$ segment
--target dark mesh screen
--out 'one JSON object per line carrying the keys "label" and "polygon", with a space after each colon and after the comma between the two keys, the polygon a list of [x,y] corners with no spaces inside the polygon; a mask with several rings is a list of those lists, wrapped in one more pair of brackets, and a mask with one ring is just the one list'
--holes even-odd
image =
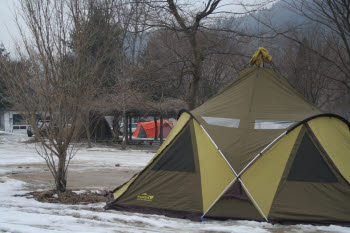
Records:
{"label": "dark mesh screen", "polygon": [[190,128],[188,124],[186,127],[180,134],[173,142],[165,152],[157,163],[153,166],[152,170],[178,171],[179,172],[195,172],[195,166],[193,154],[192,142]]}
{"label": "dark mesh screen", "polygon": [[147,138],[148,137],[142,125],[140,127],[139,133],[137,137],[140,138]]}
{"label": "dark mesh screen", "polygon": [[324,160],[319,151],[314,144],[307,133],[305,133],[298,149],[290,171],[287,180],[290,181],[315,182],[337,182],[337,179],[332,172]]}
{"label": "dark mesh screen", "polygon": [[220,199],[220,200],[228,198],[236,198],[242,200],[250,201],[250,200],[245,191],[243,187],[242,186],[241,182],[237,181],[224,193]]}

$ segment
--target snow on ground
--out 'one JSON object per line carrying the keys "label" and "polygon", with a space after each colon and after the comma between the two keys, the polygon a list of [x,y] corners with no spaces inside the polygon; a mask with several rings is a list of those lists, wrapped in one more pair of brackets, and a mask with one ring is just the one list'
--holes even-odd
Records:
{"label": "snow on ground", "polygon": [[18,165],[26,163],[38,163],[36,162],[43,163],[42,159],[37,155],[35,155],[35,149],[34,144],[27,146],[24,142],[29,139],[26,135],[18,134],[11,134],[0,131],[0,139],[1,161],[1,165],[7,165],[14,164]]}
{"label": "snow on ground", "polygon": [[[70,169],[77,171],[94,169],[109,168],[113,167],[118,163],[121,167],[130,168],[134,168],[141,169],[153,156],[155,154],[148,151],[132,150],[122,151],[115,148],[101,146],[88,149],[82,147],[77,153],[71,162]],[[1,155],[0,160],[0,175],[3,175],[9,172],[17,171],[16,167],[28,164],[45,164],[44,160],[37,154],[38,146],[34,143],[24,143],[29,139],[27,135],[19,134],[11,134],[0,131],[0,151]]]}
{"label": "snow on ground", "polygon": [[90,207],[102,208],[103,204],[90,205],[86,206],[80,205],[68,205],[41,203],[34,200],[23,197],[14,197],[15,194],[24,194],[23,188],[25,187],[25,183],[10,179],[5,179],[4,183],[0,183],[0,231],[19,232],[94,232],[106,232],[110,231],[115,232],[146,232],[150,231],[155,232],[164,232],[181,231],[185,232],[210,231],[257,232],[269,232],[261,228],[264,224],[253,225],[249,224],[235,227],[215,225],[208,223],[201,224],[183,220],[171,219],[165,217],[152,215],[144,215],[112,211],[104,212],[97,212],[89,210]]}
{"label": "snow on ground", "polygon": [[[134,150],[121,151],[115,148],[103,147],[95,147],[88,149],[80,149],[77,154],[72,161],[72,163],[78,164],[83,161],[90,165],[114,165],[116,160],[116,156],[118,156],[118,160],[121,165],[126,166],[143,166],[151,159],[154,154],[146,151]],[[44,163],[43,159],[38,155],[37,156],[36,151],[39,147],[34,143],[23,143],[29,139],[26,135],[19,134],[19,135],[14,134],[10,134],[0,131],[0,149],[2,154],[1,157],[1,165],[12,164],[21,165],[19,164],[36,163]],[[138,157],[130,160],[130,155],[137,155]]]}
{"label": "snow on ground", "polygon": [[[42,159],[35,154],[35,148],[34,144],[21,143],[29,138],[22,135],[16,135],[0,132],[0,232],[124,232],[251,232],[255,233],[276,232],[350,232],[350,228],[335,225],[327,226],[297,225],[286,226],[252,221],[220,221],[208,220],[200,223],[187,220],[175,219],[163,216],[103,210],[104,203],[84,205],[68,205],[38,202],[33,199],[20,196],[28,192],[29,183],[24,182],[11,178],[11,171],[17,166],[36,163],[43,164]],[[112,167],[118,162],[121,166],[140,169],[152,158],[153,154],[142,151],[121,151],[116,149],[103,147],[96,147],[92,149],[82,149],[77,155],[72,166],[76,169],[83,169],[87,171]],[[31,167],[29,172],[36,172]]]}

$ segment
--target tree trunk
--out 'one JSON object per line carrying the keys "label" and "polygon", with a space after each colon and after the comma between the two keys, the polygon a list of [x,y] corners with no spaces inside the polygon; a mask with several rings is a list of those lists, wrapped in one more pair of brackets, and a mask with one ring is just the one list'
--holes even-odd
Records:
{"label": "tree trunk", "polygon": [[113,117],[113,128],[114,140],[118,140],[119,139],[120,131],[120,114],[116,112],[114,112]]}
{"label": "tree trunk", "polygon": [[188,103],[190,110],[192,110],[199,106],[199,90],[200,86],[201,76],[202,65],[204,58],[202,53],[198,47],[198,45],[196,37],[196,33],[192,33],[190,34],[189,35],[189,39],[191,46],[194,59],[194,63],[192,65],[193,72],[192,76],[191,89],[190,97]]}
{"label": "tree trunk", "polygon": [[198,99],[200,83],[200,78],[194,76],[191,85],[191,92],[190,97],[188,101],[188,105],[190,110],[192,110],[198,107],[198,103],[199,103]]}
{"label": "tree trunk", "polygon": [[85,117],[86,117],[86,120],[84,126],[85,124],[85,129],[87,137],[88,143],[88,148],[92,148],[91,138],[90,125],[90,115],[89,111],[88,111]]}
{"label": "tree trunk", "polygon": [[125,150],[126,149],[127,137],[127,116],[125,110],[123,113],[123,133],[122,146],[122,150]]}
{"label": "tree trunk", "polygon": [[160,118],[160,146],[163,142],[163,116],[161,113]]}
{"label": "tree trunk", "polygon": [[157,140],[158,138],[158,131],[157,120],[156,116],[154,116],[155,130],[155,135],[154,140]]}
{"label": "tree trunk", "polygon": [[65,192],[66,190],[66,182],[65,165],[65,161],[66,155],[65,157],[65,152],[61,154],[60,155],[58,163],[57,174],[55,178],[56,190],[59,192]]}
{"label": "tree trunk", "polygon": [[131,142],[132,138],[132,118],[130,113],[129,120],[129,126],[128,124],[129,130],[129,139]]}

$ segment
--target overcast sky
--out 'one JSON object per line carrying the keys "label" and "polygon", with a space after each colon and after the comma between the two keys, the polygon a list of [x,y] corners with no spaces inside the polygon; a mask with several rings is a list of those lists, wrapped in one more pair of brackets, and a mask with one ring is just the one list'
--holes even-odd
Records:
{"label": "overcast sky", "polygon": [[3,43],[6,49],[12,52],[14,49],[12,39],[10,34],[14,34],[12,35],[18,38],[17,27],[14,20],[13,12],[15,9],[14,4],[18,4],[19,0],[0,0],[0,42]]}
{"label": "overcast sky", "polygon": [[[0,0],[0,43],[3,43],[6,49],[14,56],[15,48],[13,40],[19,40],[19,35],[16,23],[15,24],[14,13],[18,8],[20,0]],[[238,3],[243,2],[246,4],[250,3],[250,4],[258,2],[262,2],[263,0],[224,0],[220,3],[221,7],[218,9],[221,11],[239,12],[244,10],[236,5],[229,5],[234,2]],[[195,3],[199,6],[203,6],[208,0],[181,0],[185,2]]]}

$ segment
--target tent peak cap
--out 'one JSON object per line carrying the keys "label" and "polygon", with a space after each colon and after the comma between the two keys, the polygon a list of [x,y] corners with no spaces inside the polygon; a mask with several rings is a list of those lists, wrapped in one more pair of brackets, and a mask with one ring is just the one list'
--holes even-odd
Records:
{"label": "tent peak cap", "polygon": [[249,62],[250,65],[255,65],[259,67],[261,63],[261,60],[266,63],[270,63],[272,61],[272,57],[269,53],[266,48],[262,47],[259,47],[257,51],[255,52],[253,56]]}

